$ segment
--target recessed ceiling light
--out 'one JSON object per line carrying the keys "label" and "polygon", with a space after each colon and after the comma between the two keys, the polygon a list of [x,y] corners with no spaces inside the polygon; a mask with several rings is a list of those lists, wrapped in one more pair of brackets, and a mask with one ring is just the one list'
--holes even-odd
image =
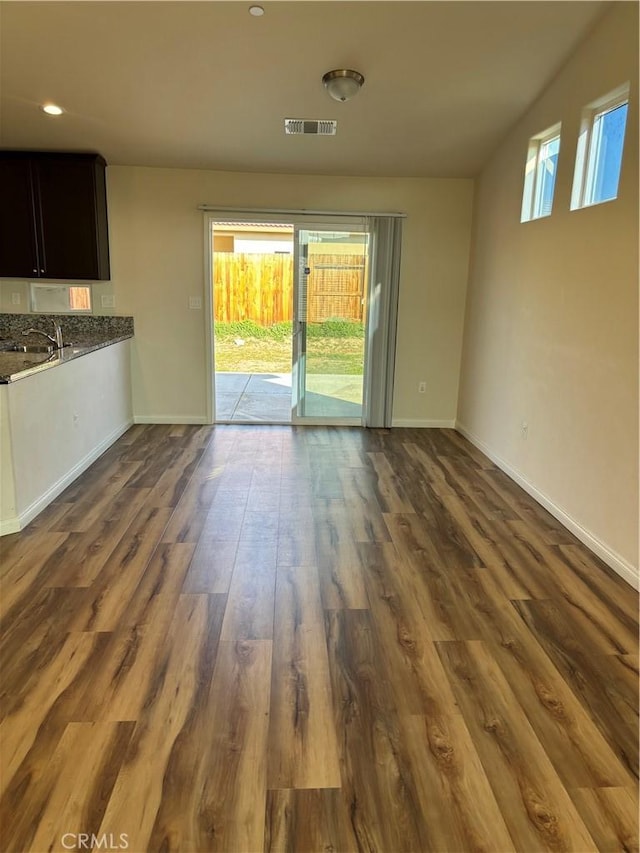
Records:
{"label": "recessed ceiling light", "polygon": [[62,108],[55,104],[50,103],[42,106],[42,110],[49,115],[56,116],[60,116],[64,112]]}
{"label": "recessed ceiling light", "polygon": [[264,7],[257,5],[253,5],[249,7],[249,13],[253,16],[258,17],[264,15]]}

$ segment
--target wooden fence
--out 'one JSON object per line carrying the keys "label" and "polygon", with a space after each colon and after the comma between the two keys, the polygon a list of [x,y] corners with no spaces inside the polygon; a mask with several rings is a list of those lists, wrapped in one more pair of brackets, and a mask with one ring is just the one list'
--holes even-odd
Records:
{"label": "wooden fence", "polygon": [[[293,256],[284,254],[240,254],[216,252],[214,256],[214,316],[217,321],[226,322],[249,320],[265,325],[292,320],[293,296]],[[309,322],[319,322],[329,319],[363,320],[366,272],[361,255],[315,254],[310,257],[307,296]]]}

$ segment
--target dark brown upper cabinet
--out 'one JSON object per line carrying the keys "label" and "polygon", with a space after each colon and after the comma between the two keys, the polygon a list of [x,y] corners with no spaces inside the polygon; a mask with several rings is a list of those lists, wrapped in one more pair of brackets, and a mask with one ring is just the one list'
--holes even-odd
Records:
{"label": "dark brown upper cabinet", "polygon": [[104,281],[110,278],[105,171],[107,162],[99,155],[91,154],[0,151],[0,277]]}

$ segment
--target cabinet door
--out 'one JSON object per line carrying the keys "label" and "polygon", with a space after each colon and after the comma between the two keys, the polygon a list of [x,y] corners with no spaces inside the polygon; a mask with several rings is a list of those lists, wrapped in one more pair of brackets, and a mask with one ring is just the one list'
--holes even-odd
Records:
{"label": "cabinet door", "polygon": [[[49,156],[37,160],[37,194],[40,204],[42,229],[41,244],[41,277],[93,280],[109,278],[108,261],[108,249],[106,245],[106,199],[104,195],[104,171],[93,157]],[[106,253],[106,269],[104,260]]]}
{"label": "cabinet door", "polygon": [[28,159],[0,159],[0,277],[32,278],[41,275],[36,242],[36,228],[31,165]]}

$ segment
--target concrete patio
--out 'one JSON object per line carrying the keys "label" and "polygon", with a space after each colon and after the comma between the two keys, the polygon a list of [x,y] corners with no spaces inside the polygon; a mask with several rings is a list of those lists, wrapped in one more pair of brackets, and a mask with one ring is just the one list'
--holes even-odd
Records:
{"label": "concrete patio", "polygon": [[[216,389],[216,422],[251,423],[291,423],[292,373],[227,373],[217,372],[215,376]],[[307,389],[305,415],[311,417],[360,418],[362,411],[362,375],[332,375],[310,374],[307,378]]]}

